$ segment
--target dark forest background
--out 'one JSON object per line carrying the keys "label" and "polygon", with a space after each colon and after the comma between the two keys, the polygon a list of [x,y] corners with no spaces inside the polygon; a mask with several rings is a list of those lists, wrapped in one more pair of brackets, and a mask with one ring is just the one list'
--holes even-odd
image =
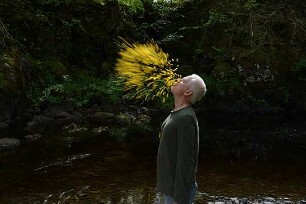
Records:
{"label": "dark forest background", "polygon": [[[131,102],[128,98],[122,97],[123,89],[116,82],[114,68],[118,55],[119,48],[116,43],[122,37],[133,42],[146,42],[153,39],[173,58],[179,58],[179,73],[183,75],[196,73],[204,78],[208,88],[207,96],[197,106],[203,110],[231,112],[261,113],[274,112],[306,112],[306,4],[304,0],[222,0],[218,1],[198,0],[181,1],[123,0],[0,0],[0,121],[10,120],[22,115],[25,109],[51,104],[69,103],[76,107],[87,107],[95,104]],[[156,108],[168,105],[154,100],[148,104]]]}

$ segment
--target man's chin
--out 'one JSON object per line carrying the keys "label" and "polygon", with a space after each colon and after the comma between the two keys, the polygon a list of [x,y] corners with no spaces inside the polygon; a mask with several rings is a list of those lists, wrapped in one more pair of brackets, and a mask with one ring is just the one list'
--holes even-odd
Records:
{"label": "man's chin", "polygon": [[173,87],[172,85],[170,90],[173,95],[174,87],[174,85]]}

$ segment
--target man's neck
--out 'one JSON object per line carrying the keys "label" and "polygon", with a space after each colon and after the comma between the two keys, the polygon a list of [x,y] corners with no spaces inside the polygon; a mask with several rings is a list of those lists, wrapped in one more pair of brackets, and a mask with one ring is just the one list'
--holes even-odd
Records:
{"label": "man's neck", "polygon": [[190,103],[189,103],[184,100],[180,101],[181,100],[175,100],[175,106],[173,111],[176,111],[186,107],[190,105]]}

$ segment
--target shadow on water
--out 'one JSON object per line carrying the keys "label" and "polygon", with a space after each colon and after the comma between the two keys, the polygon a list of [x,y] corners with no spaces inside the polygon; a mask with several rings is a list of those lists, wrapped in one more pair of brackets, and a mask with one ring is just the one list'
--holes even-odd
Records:
{"label": "shadow on water", "polygon": [[[71,143],[71,138],[56,134],[31,144],[26,144],[16,151],[0,154],[0,203],[77,203],[142,204],[153,203],[156,196],[155,186],[156,182],[156,168],[155,155],[146,153],[149,149],[141,144],[137,145],[129,143],[117,143],[105,140],[86,143],[81,142],[77,144]],[[267,123],[257,122],[244,119],[245,124],[229,122],[233,119],[224,120],[218,119],[219,124],[200,118],[200,123],[205,124],[202,128],[205,132],[201,139],[203,151],[200,159],[197,180],[199,186],[196,198],[196,203],[263,203],[267,204],[274,203],[305,203],[306,195],[306,166],[298,160],[293,162],[287,159],[281,160],[269,155],[282,153],[280,148],[284,148],[285,153],[296,155],[290,148],[285,148],[281,140],[275,140],[281,143],[276,147],[269,144],[282,134],[297,138],[304,138],[305,126],[291,121],[287,123],[271,121]],[[232,146],[228,148],[216,146],[224,143]],[[256,145],[267,146],[268,150],[259,149]],[[239,154],[248,154],[248,159],[239,156]],[[243,134],[246,139],[241,141]],[[302,148],[298,145],[298,151]],[[209,148],[210,144],[214,148]],[[266,140],[262,138],[270,138]]]}

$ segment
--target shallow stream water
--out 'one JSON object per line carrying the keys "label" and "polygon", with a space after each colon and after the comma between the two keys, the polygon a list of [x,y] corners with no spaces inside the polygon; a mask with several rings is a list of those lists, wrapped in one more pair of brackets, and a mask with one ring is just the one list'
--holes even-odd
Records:
{"label": "shallow stream water", "polygon": [[[0,157],[0,203],[79,203],[142,204],[153,203],[158,194],[155,189],[156,181],[156,155],[152,152],[144,154],[146,147],[140,145],[136,146],[126,143],[120,143],[104,141],[71,147],[69,143],[65,144],[61,135],[52,135],[47,139],[43,139],[34,144],[23,145],[20,149],[12,152],[2,153]],[[196,203],[263,203],[267,204],[274,203],[306,203],[306,168],[304,164],[297,161],[291,162],[287,160],[278,161],[264,160],[258,160],[254,157],[242,160],[224,157],[220,158],[208,156],[200,156],[198,175],[197,174],[198,191],[195,199]],[[218,137],[223,134],[238,134],[237,131],[242,134],[258,135],[258,129],[242,128],[237,126],[229,128],[223,123],[222,127],[207,130],[210,134],[214,134]],[[270,129],[276,128],[278,130],[285,127],[285,134],[292,134],[296,132],[303,134],[304,126],[293,127],[289,124],[283,125],[275,124]],[[272,134],[264,129],[259,134]],[[212,155],[212,151],[203,152],[208,153]]]}

